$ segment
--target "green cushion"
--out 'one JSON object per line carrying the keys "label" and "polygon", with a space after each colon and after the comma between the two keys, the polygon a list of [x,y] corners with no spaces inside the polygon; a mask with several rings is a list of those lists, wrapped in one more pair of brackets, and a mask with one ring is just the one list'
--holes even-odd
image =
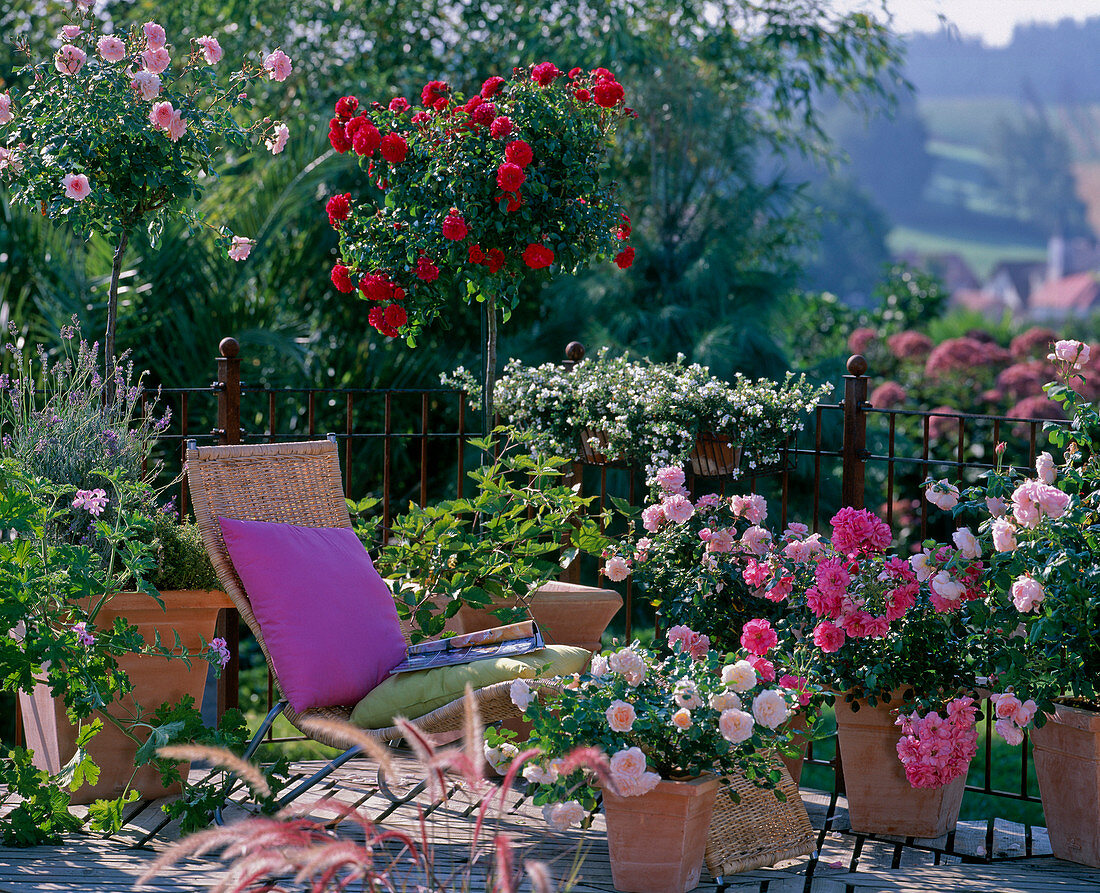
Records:
{"label": "green cushion", "polygon": [[551,677],[583,672],[591,656],[589,651],[578,647],[554,645],[520,656],[481,660],[467,664],[416,671],[389,676],[361,700],[352,711],[351,721],[360,728],[375,729],[391,726],[394,716],[403,716],[412,720],[463,697],[467,683],[476,689],[518,678]]}

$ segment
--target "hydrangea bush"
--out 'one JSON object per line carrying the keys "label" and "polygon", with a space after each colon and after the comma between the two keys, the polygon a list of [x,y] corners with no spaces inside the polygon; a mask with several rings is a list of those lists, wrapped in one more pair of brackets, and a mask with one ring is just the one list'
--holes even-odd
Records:
{"label": "hydrangea bush", "polygon": [[[195,224],[203,223],[188,203],[202,192],[202,178],[211,175],[218,152],[225,144],[243,150],[262,140],[273,154],[283,151],[289,135],[286,125],[265,119],[249,125],[240,124],[251,105],[247,88],[259,78],[283,82],[293,69],[290,59],[279,49],[242,61],[225,60],[216,36],[205,35],[176,46],[160,24],[109,25],[92,11],[93,2],[75,3],[59,38],[60,47],[51,60],[35,60],[26,41],[20,46],[28,61],[15,77],[28,85],[0,94],[0,179],[10,186],[13,201],[38,209],[52,220],[67,223],[82,238],[97,232],[111,237],[116,248],[109,292],[105,352],[108,363],[114,361],[118,279],[127,242],[136,227],[147,226],[154,237],[168,215],[180,215]],[[246,259],[254,242],[219,226],[219,239],[233,260]]]}

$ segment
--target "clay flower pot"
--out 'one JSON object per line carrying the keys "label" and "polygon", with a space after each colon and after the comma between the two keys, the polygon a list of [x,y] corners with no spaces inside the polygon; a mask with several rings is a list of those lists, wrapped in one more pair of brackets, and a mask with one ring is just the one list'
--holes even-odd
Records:
{"label": "clay flower pot", "polygon": [[[160,593],[165,605],[164,611],[151,596],[141,592],[116,593],[96,616],[97,626],[111,626],[116,617],[124,617],[138,629],[148,644],[154,643],[154,629],[159,629],[162,642],[171,646],[177,631],[184,647],[194,654],[213,637],[218,610],[234,606],[225,592],[165,591]],[[196,708],[201,708],[208,667],[206,660],[192,658],[190,668],[181,660],[168,660],[159,656],[126,654],[116,660],[134,685],[134,691],[110,710],[121,720],[132,714],[135,700],[147,712],[165,703],[176,703],[186,694],[194,697]],[[180,785],[163,786],[159,772],[152,766],[142,767],[134,776],[134,760],[138,744],[107,720],[87,749],[101,771],[98,783],[81,788],[72,795],[73,804],[85,804],[101,798],[114,798],[122,794],[128,782],[146,798],[157,798],[180,792]],[[67,719],[63,697],[53,698],[47,685],[38,685],[32,695],[19,694],[26,747],[33,751],[33,765],[55,775],[75,754],[76,727]]]}
{"label": "clay flower pot", "polygon": [[910,786],[896,748],[900,733],[892,711],[897,705],[880,701],[875,708],[860,700],[858,713],[839,695],[835,703],[839,747],[845,772],[844,777],[851,829],[858,832],[929,838],[939,837],[955,829],[965,788],[965,773],[943,788],[916,788]]}
{"label": "clay flower pot", "polygon": [[699,885],[704,855],[719,779],[709,774],[695,779],[680,781],[663,780],[649,793],[633,797],[621,797],[609,790],[602,792],[614,888],[623,893],[685,893]]}
{"label": "clay flower pot", "polygon": [[1051,846],[1055,857],[1100,868],[1100,713],[1059,704],[1054,714],[1048,714],[1046,725],[1031,732],[1034,760]]}

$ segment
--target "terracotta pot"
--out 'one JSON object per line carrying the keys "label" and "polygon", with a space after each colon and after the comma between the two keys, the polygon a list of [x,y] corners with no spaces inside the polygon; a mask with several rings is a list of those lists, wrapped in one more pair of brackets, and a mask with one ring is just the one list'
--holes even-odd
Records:
{"label": "terracotta pot", "polygon": [[[569,645],[581,647],[593,652],[600,651],[602,634],[623,603],[619,592],[576,584],[553,581],[545,584],[530,595],[531,614],[538,625],[547,644]],[[477,610],[463,605],[455,618],[460,632],[467,633],[499,626],[501,622],[488,610]]]}
{"label": "terracotta pot", "polygon": [[730,437],[704,433],[699,433],[693,451],[689,458],[691,470],[695,475],[710,477],[729,476],[737,471],[741,460],[742,448],[740,444],[732,442]]}
{"label": "terracotta pot", "polygon": [[803,734],[807,729],[807,724],[804,712],[800,711],[793,716],[786,724],[786,728],[797,736],[792,743],[799,748],[799,755],[794,757],[783,755],[779,756],[795,784],[799,784],[807,750],[807,741]]}
{"label": "terracotta pot", "polygon": [[[116,617],[124,617],[137,628],[149,645],[154,642],[154,630],[159,630],[163,644],[172,645],[177,631],[185,649],[197,653],[202,646],[200,636],[208,642],[213,637],[218,610],[234,606],[225,592],[167,591],[160,593],[165,605],[164,611],[149,595],[139,592],[115,593],[96,617],[96,626],[111,626]],[[134,710],[135,702],[148,712],[165,703],[176,703],[185,695],[191,695],[200,710],[208,671],[207,661],[192,659],[190,670],[182,660],[170,660],[157,656],[126,654],[117,660],[132,682],[134,691],[111,709],[111,714],[123,719]],[[106,719],[103,728],[89,744],[89,752],[101,771],[98,782],[74,792],[71,802],[80,804],[121,795],[128,783],[149,799],[180,792],[180,785],[164,786],[156,769],[147,765],[134,774],[134,759],[138,745]],[[26,747],[34,752],[34,765],[55,775],[75,752],[76,727],[66,719],[63,698],[53,698],[47,685],[37,685],[33,695],[19,694]]]}
{"label": "terracotta pot", "polygon": [[965,787],[965,774],[943,788],[915,789],[909,785],[896,749],[900,734],[891,705],[880,701],[875,708],[860,700],[858,713],[839,695],[835,703],[839,747],[844,768],[844,780],[852,831],[934,839],[955,829]]}
{"label": "terracotta pot", "polygon": [[1100,868],[1100,713],[1059,704],[1054,714],[1048,714],[1046,725],[1031,732],[1034,760],[1052,851],[1059,858]]}
{"label": "terracotta pot", "polygon": [[682,782],[663,780],[649,793],[634,797],[620,797],[607,789],[602,793],[614,888],[623,893],[685,893],[699,885],[704,853],[719,780],[714,775],[706,775]]}

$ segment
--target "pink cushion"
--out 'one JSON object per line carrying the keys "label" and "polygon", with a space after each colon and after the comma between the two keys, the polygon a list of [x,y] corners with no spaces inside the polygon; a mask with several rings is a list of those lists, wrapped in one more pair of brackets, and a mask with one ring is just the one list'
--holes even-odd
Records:
{"label": "pink cushion", "polygon": [[370,560],[365,548],[351,529],[299,527],[295,525],[220,518],[219,525],[230,557],[252,605],[283,692],[296,713],[312,707],[355,704],[382,681],[404,657],[406,645],[391,594]]}

